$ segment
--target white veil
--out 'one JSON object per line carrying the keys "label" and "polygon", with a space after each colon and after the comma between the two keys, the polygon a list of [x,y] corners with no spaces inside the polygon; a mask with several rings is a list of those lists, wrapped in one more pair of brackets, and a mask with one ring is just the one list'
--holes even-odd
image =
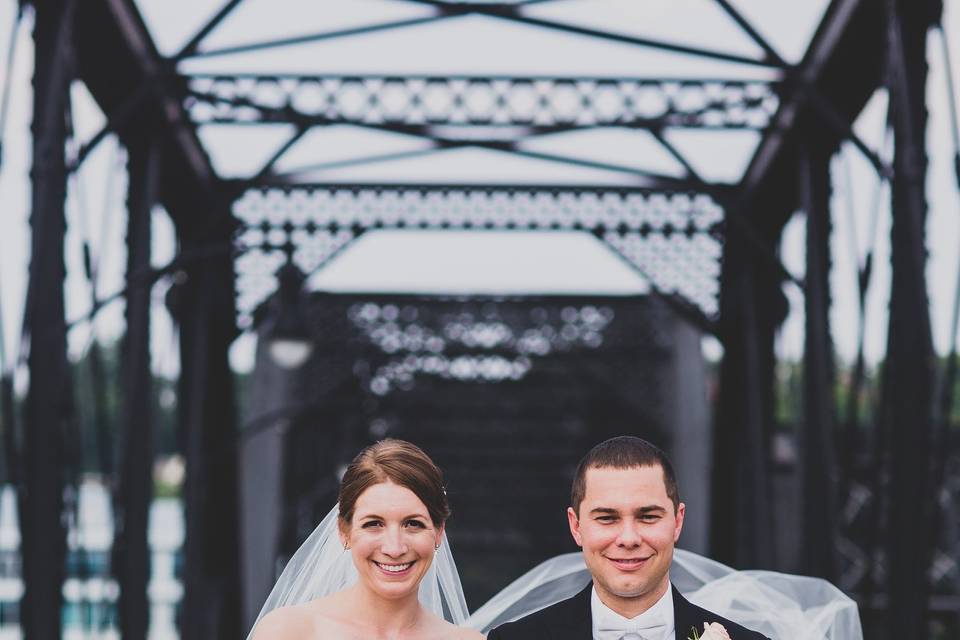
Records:
{"label": "white veil", "polygon": [[[738,571],[692,552],[676,549],[671,567],[671,581],[691,602],[776,640],[863,640],[856,602],[825,580],[766,571]],[[498,625],[517,619],[572,596],[585,587],[591,579],[581,553],[564,554],[541,563],[513,582],[469,617],[459,577],[445,536],[420,586],[419,599],[426,609],[453,623],[485,632]],[[299,604],[337,592],[353,584],[358,579],[351,555],[342,548],[337,531],[338,509],[335,505],[290,560],[267,599],[257,619],[257,623],[269,612],[279,607]]]}
{"label": "white veil", "polygon": [[[671,581],[684,596],[695,604],[776,640],[862,640],[863,636],[856,603],[836,587],[822,579],[765,571],[737,571],[720,563],[690,552],[676,549],[671,567]],[[549,559],[517,579],[480,608],[467,621],[466,625],[484,632],[572,596],[585,587],[591,578],[580,553],[569,553]]]}
{"label": "white veil", "polygon": [[[300,604],[338,592],[355,583],[358,577],[350,553],[342,548],[338,534],[338,506],[336,504],[290,559],[266,600],[247,638],[251,639],[256,626],[265,615],[277,608]],[[469,615],[459,576],[445,534],[429,568],[420,584],[419,599],[426,609],[454,624],[463,625]]]}

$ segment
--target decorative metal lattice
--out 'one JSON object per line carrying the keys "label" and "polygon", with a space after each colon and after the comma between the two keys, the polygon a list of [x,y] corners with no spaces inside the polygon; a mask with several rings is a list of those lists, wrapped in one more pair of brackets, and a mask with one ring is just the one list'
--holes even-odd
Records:
{"label": "decorative metal lattice", "polygon": [[193,121],[199,124],[219,122],[292,122],[300,124],[433,125],[530,125],[659,127],[666,126],[763,129],[767,127],[780,102],[773,86],[765,82],[690,80],[572,78],[406,77],[191,76],[186,106]]}
{"label": "decorative metal lattice", "polygon": [[610,306],[568,305],[561,308],[536,307],[530,310],[527,326],[520,325],[519,318],[505,317],[496,304],[490,304],[475,310],[464,308],[461,312],[442,315],[431,324],[422,321],[417,306],[368,303],[353,305],[348,311],[351,322],[390,359],[373,371],[367,384],[371,392],[381,396],[396,388],[409,390],[418,376],[432,376],[469,382],[500,382],[521,379],[530,372],[533,358],[547,356],[556,351],[563,352],[578,348],[598,348],[603,344],[605,331],[615,316]]}
{"label": "decorative metal lattice", "polygon": [[717,313],[718,278],[721,253],[723,210],[710,196],[681,193],[667,194],[636,191],[513,190],[460,187],[441,188],[383,187],[329,187],[306,189],[250,189],[235,202],[233,211],[243,224],[238,236],[238,305],[242,322],[276,288],[275,271],[288,259],[310,275],[363,231],[370,229],[584,230],[591,232],[614,249],[661,293],[677,294],[710,318]]}
{"label": "decorative metal lattice", "polygon": [[[881,530],[884,514],[878,515],[875,510],[885,508],[878,503],[868,462],[863,459],[856,464],[853,480],[844,498],[840,516],[840,533],[835,540],[841,561],[841,571],[838,582],[840,587],[851,593],[880,595],[885,593],[888,578],[886,544]],[[928,573],[931,589],[931,611],[955,610],[960,603],[960,520],[960,508],[955,497],[960,491],[960,458],[954,449],[947,462],[944,485],[938,496],[940,520],[931,554],[931,562]]]}

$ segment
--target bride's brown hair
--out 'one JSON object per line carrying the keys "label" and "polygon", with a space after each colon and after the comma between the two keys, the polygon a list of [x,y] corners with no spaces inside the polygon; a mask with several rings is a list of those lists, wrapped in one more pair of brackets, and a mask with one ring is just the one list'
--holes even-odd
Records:
{"label": "bride's brown hair", "polygon": [[349,525],[352,520],[356,503],[361,494],[373,485],[389,481],[409,489],[423,502],[434,525],[438,527],[444,524],[450,513],[441,471],[421,449],[412,443],[397,439],[385,439],[367,447],[358,454],[348,466],[341,481],[338,498],[339,506],[339,516],[342,525]]}

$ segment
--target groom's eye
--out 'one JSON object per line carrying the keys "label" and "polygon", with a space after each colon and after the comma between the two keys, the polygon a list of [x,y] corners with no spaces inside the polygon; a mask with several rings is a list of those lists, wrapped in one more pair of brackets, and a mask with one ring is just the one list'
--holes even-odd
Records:
{"label": "groom's eye", "polygon": [[615,521],[617,517],[610,515],[606,515],[604,516],[599,516],[595,519],[599,522],[604,523],[611,523]]}

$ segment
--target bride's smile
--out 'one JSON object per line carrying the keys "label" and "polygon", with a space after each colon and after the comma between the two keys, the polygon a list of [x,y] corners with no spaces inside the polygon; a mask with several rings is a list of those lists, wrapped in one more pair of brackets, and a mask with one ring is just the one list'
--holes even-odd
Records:
{"label": "bride's smile", "polygon": [[410,489],[388,481],[372,485],[358,497],[349,530],[342,533],[345,546],[350,550],[360,574],[360,584],[379,597],[393,599],[416,596],[420,581],[430,566],[435,550],[442,537],[442,529],[434,526],[426,506]]}

